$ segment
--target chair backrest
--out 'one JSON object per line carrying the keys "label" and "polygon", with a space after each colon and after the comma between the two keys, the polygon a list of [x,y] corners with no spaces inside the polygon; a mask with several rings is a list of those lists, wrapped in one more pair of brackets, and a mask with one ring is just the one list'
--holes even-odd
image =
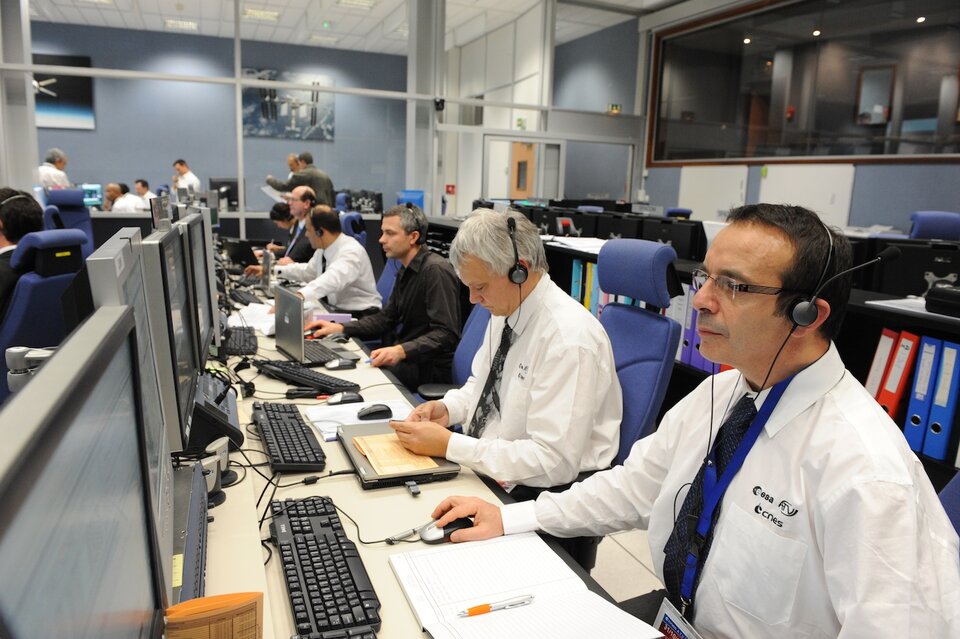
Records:
{"label": "chair backrest", "polygon": [[394,286],[397,275],[401,266],[400,261],[394,258],[390,258],[385,261],[383,270],[376,284],[376,287],[381,296],[383,305],[387,303]]}
{"label": "chair backrest", "polygon": [[915,239],[927,239],[960,240],[960,213],[944,211],[917,211],[911,214],[911,228],[909,237]]}
{"label": "chair backrest", "polygon": [[65,229],[77,229],[83,231],[87,237],[87,242],[80,247],[85,260],[94,250],[94,239],[92,222],[89,210],[83,203],[84,193],[83,189],[58,189],[49,191],[48,196],[48,205],[52,205],[57,208]]}
{"label": "chair backrest", "polygon": [[51,205],[46,205],[43,210],[43,226],[44,230],[64,229],[65,225],[60,215],[58,207]]}
{"label": "chair backrest", "polygon": [[957,473],[949,483],[940,491],[939,496],[941,502],[956,531],[960,534],[960,473]]}
{"label": "chair backrest", "polygon": [[420,190],[402,190],[397,192],[397,205],[408,203],[409,202],[417,206],[422,210],[424,209],[424,191]]}
{"label": "chair backrest", "polygon": [[587,213],[603,213],[605,209],[601,206],[591,205],[580,205],[576,207],[577,211]]}
{"label": "chair backrest", "polygon": [[482,342],[490,317],[490,311],[479,304],[475,304],[469,314],[461,333],[461,338],[453,356],[451,376],[454,384],[462,386],[470,376],[473,359]]}
{"label": "chair backrest", "polygon": [[674,207],[672,208],[667,208],[665,212],[665,216],[670,218],[681,219],[689,219],[692,215],[692,210],[687,208]]}
{"label": "chair backrest", "polygon": [[[682,330],[679,323],[665,316],[635,306],[611,302],[603,307],[599,318],[611,341],[617,374],[623,392],[623,416],[620,433],[620,447],[613,463],[620,464],[626,459],[634,442],[652,432],[669,382]],[[667,283],[668,269],[677,256],[672,247],[651,241],[632,239],[615,239],[605,242],[598,256],[598,275],[600,287],[605,293],[628,296],[660,308],[670,307],[670,298]]]}
{"label": "chair backrest", "polygon": [[366,247],[367,233],[362,216],[359,212],[353,211],[341,212],[340,217],[342,231],[348,235],[355,238],[362,246]]}
{"label": "chair backrest", "polygon": [[336,194],[335,199],[335,210],[343,212],[348,210],[351,206],[351,198],[350,193],[345,191],[341,191]]}
{"label": "chair backrest", "polygon": [[11,346],[43,347],[59,345],[66,333],[61,302],[62,294],[84,262],[79,248],[88,241],[84,233],[75,229],[41,231],[27,234],[18,243],[11,257],[11,266],[21,274],[11,296],[6,314],[0,321],[0,403],[9,395],[5,350]]}

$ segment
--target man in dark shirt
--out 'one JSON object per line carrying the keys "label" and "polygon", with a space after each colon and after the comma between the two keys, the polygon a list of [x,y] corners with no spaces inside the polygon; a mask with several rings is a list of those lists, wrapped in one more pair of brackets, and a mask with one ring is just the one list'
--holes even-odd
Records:
{"label": "man in dark shirt", "polygon": [[290,205],[286,202],[279,202],[274,204],[269,214],[271,220],[278,228],[287,232],[286,243],[281,245],[270,242],[266,248],[272,251],[276,258],[290,257],[294,262],[308,262],[313,255],[314,251],[308,239],[301,220],[291,214]]}
{"label": "man in dark shirt", "polygon": [[425,248],[427,221],[422,211],[412,204],[395,206],[383,214],[381,243],[387,258],[397,258],[402,264],[389,300],[381,311],[346,325],[323,321],[314,322],[307,327],[317,329],[316,336],[323,336],[341,332],[351,337],[369,338],[381,337],[385,346],[371,351],[371,364],[390,371],[409,389],[414,390],[422,383],[449,383],[452,357],[460,336],[459,281],[449,261]]}
{"label": "man in dark shirt", "polygon": [[313,155],[308,152],[304,152],[299,155],[299,169],[286,181],[279,180],[268,174],[266,181],[268,185],[280,192],[288,192],[299,186],[309,186],[316,195],[316,204],[325,204],[332,207],[335,202],[334,188],[330,175],[313,165]]}
{"label": "man in dark shirt", "polygon": [[0,193],[0,320],[5,316],[9,301],[20,275],[11,267],[10,260],[18,241],[28,233],[42,230],[43,226],[42,210],[37,202],[27,193],[9,188],[1,188]]}

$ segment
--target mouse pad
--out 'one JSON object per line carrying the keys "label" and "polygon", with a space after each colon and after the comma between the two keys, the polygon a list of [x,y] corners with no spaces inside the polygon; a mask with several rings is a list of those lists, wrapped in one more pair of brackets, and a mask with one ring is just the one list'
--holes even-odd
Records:
{"label": "mouse pad", "polygon": [[338,428],[338,438],[355,469],[363,489],[368,489],[403,485],[408,480],[424,483],[451,479],[459,473],[460,466],[443,458],[435,457],[430,458],[436,465],[431,467],[425,466],[399,473],[385,474],[378,473],[368,459],[356,446],[355,439],[395,433],[386,422],[382,422],[343,425]]}

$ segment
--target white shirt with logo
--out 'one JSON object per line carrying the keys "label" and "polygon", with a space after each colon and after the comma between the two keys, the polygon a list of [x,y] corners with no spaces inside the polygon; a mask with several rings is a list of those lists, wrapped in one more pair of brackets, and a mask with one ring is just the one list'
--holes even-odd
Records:
{"label": "white shirt with logo", "polygon": [[[901,431],[844,366],[833,344],[825,355],[794,378],[724,496],[713,540],[695,597],[695,625],[704,637],[780,638],[785,637],[960,637],[960,544],[920,461],[908,447]],[[536,501],[503,506],[504,529],[509,533],[539,528],[556,535],[604,534],[631,528],[647,528],[651,554],[662,581],[663,549],[672,530],[675,516],[707,450],[710,428],[711,394],[709,378],[667,413],[656,432],[636,443],[625,465],[594,476],[561,495],[544,493]],[[712,432],[714,439],[725,414],[749,388],[736,370],[715,376]]]}

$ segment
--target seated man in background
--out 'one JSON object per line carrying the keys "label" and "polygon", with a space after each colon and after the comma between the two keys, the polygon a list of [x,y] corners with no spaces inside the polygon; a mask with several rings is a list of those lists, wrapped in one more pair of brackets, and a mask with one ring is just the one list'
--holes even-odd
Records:
{"label": "seated man in background", "polygon": [[266,248],[272,251],[276,258],[289,258],[294,262],[308,262],[313,255],[314,250],[311,246],[305,232],[306,221],[295,218],[291,213],[290,205],[286,202],[277,202],[272,207],[269,215],[275,226],[286,231],[285,244],[278,244],[271,241]]}
{"label": "seated man in background", "polygon": [[105,196],[104,209],[113,212],[134,212],[142,209],[143,200],[137,196],[129,192],[129,187],[124,183],[109,183],[105,189]]}
{"label": "seated man in background", "polygon": [[[493,317],[472,365],[472,374],[462,388],[448,392],[441,401],[429,401],[415,408],[406,421],[391,423],[404,446],[415,453],[448,458],[498,480],[517,500],[534,499],[544,489],[564,490],[581,475],[607,468],[618,451],[623,399],[609,339],[598,319],[550,280],[543,245],[537,228],[528,219],[512,211],[502,214],[480,209],[462,224],[450,247],[450,259],[462,282],[469,288],[471,301],[489,309]],[[593,566],[596,544],[582,541],[568,549],[581,564]],[[452,433],[447,426],[463,423],[465,434]]]}
{"label": "seated man in background", "polygon": [[5,316],[9,301],[20,275],[11,267],[10,260],[18,241],[26,234],[43,230],[43,214],[41,208],[31,194],[9,188],[1,188],[0,193],[0,320]]}
{"label": "seated man in background", "polygon": [[353,238],[341,232],[339,214],[319,204],[307,218],[306,236],[315,253],[308,263],[277,266],[277,276],[307,283],[297,291],[301,297],[310,302],[322,301],[329,312],[346,312],[358,318],[380,312],[382,299],[377,291],[372,268],[367,251]]}
{"label": "seated man in background", "polygon": [[310,323],[306,328],[317,329],[315,335],[319,337],[341,332],[349,337],[381,338],[384,346],[371,351],[371,364],[389,370],[412,392],[422,383],[449,383],[452,357],[460,336],[459,283],[449,261],[425,248],[428,224],[426,217],[418,207],[408,204],[393,207],[383,214],[380,243],[388,258],[397,258],[402,263],[392,293],[381,311],[346,325],[323,321]]}
{"label": "seated man in background", "polygon": [[135,180],[135,191],[137,195],[142,201],[141,209],[150,210],[150,200],[157,196],[150,190],[148,181],[142,178]]}
{"label": "seated man in background", "polygon": [[636,443],[624,464],[596,474],[560,494],[542,493],[537,500],[498,507],[471,497],[449,497],[433,511],[441,526],[456,517],[475,516],[475,527],[452,534],[455,542],[539,529],[556,535],[605,534],[631,528],[647,529],[651,556],[667,592],[655,591],[625,607],[649,622],[665,596],[704,637],[784,638],[795,637],[960,637],[960,542],[920,462],[909,448],[901,430],[845,367],[832,340],[839,330],[850,289],[851,247],[845,236],[826,227],[814,213],[800,207],[760,204],[733,209],[693,277],[701,351],[708,360],[734,367],[709,378],[667,412],[656,431]]}

